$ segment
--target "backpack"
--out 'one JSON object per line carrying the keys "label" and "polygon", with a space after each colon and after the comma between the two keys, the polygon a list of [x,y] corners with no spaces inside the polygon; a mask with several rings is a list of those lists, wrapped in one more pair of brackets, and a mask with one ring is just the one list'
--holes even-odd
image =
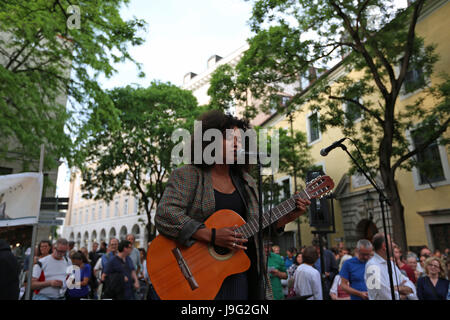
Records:
{"label": "backpack", "polygon": [[[44,282],[45,280],[45,275],[43,270],[42,269],[42,264],[39,260],[35,263],[41,268],[41,272],[40,275],[38,279],[39,282]],[[34,291],[35,294],[39,294],[40,290],[37,289],[35,290]],[[68,264],[68,260],[66,256],[64,256],[64,260],[65,259],[67,264]]]}

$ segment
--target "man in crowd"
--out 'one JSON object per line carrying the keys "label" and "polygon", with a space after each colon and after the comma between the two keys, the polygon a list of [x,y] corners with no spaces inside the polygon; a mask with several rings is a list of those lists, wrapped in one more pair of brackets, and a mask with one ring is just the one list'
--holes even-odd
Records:
{"label": "man in crowd", "polygon": [[139,284],[133,262],[129,256],[133,248],[130,242],[126,240],[122,240],[118,246],[118,252],[107,264],[104,270],[104,275],[106,279],[107,287],[105,294],[105,297],[110,297],[114,299],[135,300],[134,289],[139,289]]}
{"label": "man in crowd", "polygon": [[337,262],[338,266],[338,270],[341,270],[342,267],[344,262],[347,260],[352,258],[353,257],[349,254],[350,252],[350,250],[346,247],[342,247],[344,248],[339,249],[339,258]]}
{"label": "man in crowd", "polygon": [[351,300],[368,300],[368,294],[366,285],[365,280],[365,267],[367,262],[372,256],[372,249],[373,247],[370,241],[362,239],[357,242],[357,255],[349,259],[344,262],[340,271],[341,285],[343,290],[350,294]]}
{"label": "man in crowd", "polygon": [[94,268],[94,273],[99,280],[98,294],[101,298],[103,292],[107,288],[104,288],[104,283],[105,277],[103,273],[105,269],[108,262],[116,255],[118,246],[118,240],[115,238],[111,238],[109,242],[109,245],[107,249],[107,253],[102,255],[100,259],[99,258]]}
{"label": "man in crowd", "polygon": [[6,240],[0,239],[0,300],[19,300],[19,267],[17,259],[11,251],[9,244]]}
{"label": "man in crowd", "polygon": [[[324,260],[324,289],[323,296],[324,300],[330,300],[329,291],[332,285],[335,276],[338,272],[338,266],[333,252],[323,247],[322,251]],[[318,270],[322,276],[321,268],[321,264],[319,239],[314,239],[312,244],[316,249],[319,258],[317,260],[314,264],[314,268]]]}
{"label": "man in crowd", "polygon": [[135,247],[135,236],[132,234],[128,234],[126,238],[126,240],[130,242],[132,246],[132,252],[130,253],[130,257],[133,262],[136,272],[138,275],[141,269],[142,271],[142,265],[140,259],[140,254],[139,250]]}
{"label": "man in crowd", "polygon": [[[68,269],[73,263],[66,257],[68,249],[68,243],[66,239],[61,238],[56,241],[55,248],[52,254],[40,259],[37,264],[33,266],[31,288],[33,290],[39,290],[39,292],[33,296],[33,300],[63,300],[65,296],[65,292],[66,286],[65,282],[68,276]],[[41,275],[42,271],[44,276],[42,280]]]}
{"label": "man in crowd", "polygon": [[[94,270],[98,260],[99,260],[101,256],[98,252],[98,250],[99,244],[95,241],[92,246],[92,251],[90,251],[88,255],[89,257],[89,263],[91,267],[91,270]],[[98,282],[94,271],[93,271],[90,278],[89,285],[91,290],[89,292],[89,296],[92,300],[97,298],[96,292],[98,288]]]}
{"label": "man in crowd", "polygon": [[[368,296],[369,300],[391,300],[392,298],[387,262],[387,255],[388,249],[391,258],[393,252],[389,235],[387,244],[383,233],[379,233],[373,236],[373,246],[375,253],[373,257],[367,262],[365,269],[365,280],[368,291]],[[395,296],[395,300],[417,300],[417,297],[415,285],[405,276],[400,271],[393,261],[388,261],[391,265]]]}

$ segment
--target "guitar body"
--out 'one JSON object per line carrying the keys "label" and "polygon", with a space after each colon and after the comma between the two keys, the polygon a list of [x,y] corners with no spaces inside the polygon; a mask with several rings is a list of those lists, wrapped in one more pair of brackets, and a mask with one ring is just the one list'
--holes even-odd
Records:
{"label": "guitar body", "polygon": [[[230,275],[246,271],[250,266],[250,261],[244,250],[216,250],[209,244],[198,240],[190,248],[181,246],[174,241],[162,235],[158,235],[151,243],[148,249],[147,260],[147,268],[150,279],[157,294],[163,300],[211,300],[215,298],[225,278]],[[229,210],[220,210],[211,215],[205,222],[206,227],[219,229],[225,227],[240,226],[246,223],[242,217],[233,211]],[[178,248],[182,259],[173,252]],[[187,267],[188,271],[182,267],[180,263]]]}

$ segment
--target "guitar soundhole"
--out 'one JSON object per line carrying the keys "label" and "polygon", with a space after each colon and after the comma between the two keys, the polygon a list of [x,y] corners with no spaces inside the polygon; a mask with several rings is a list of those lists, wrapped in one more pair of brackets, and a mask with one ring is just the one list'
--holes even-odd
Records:
{"label": "guitar soundhole", "polygon": [[219,255],[225,255],[229,253],[230,251],[230,249],[218,246],[214,246],[214,251]]}

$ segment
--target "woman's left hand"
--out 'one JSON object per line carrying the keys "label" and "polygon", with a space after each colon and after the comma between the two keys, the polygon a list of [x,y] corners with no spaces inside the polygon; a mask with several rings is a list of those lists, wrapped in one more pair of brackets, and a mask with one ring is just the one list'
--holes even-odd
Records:
{"label": "woman's left hand", "polygon": [[278,220],[277,227],[277,228],[281,228],[282,227],[288,223],[293,221],[295,220],[306,212],[306,207],[310,205],[311,203],[309,200],[300,198],[298,198],[294,201],[296,201],[296,209],[284,216]]}

